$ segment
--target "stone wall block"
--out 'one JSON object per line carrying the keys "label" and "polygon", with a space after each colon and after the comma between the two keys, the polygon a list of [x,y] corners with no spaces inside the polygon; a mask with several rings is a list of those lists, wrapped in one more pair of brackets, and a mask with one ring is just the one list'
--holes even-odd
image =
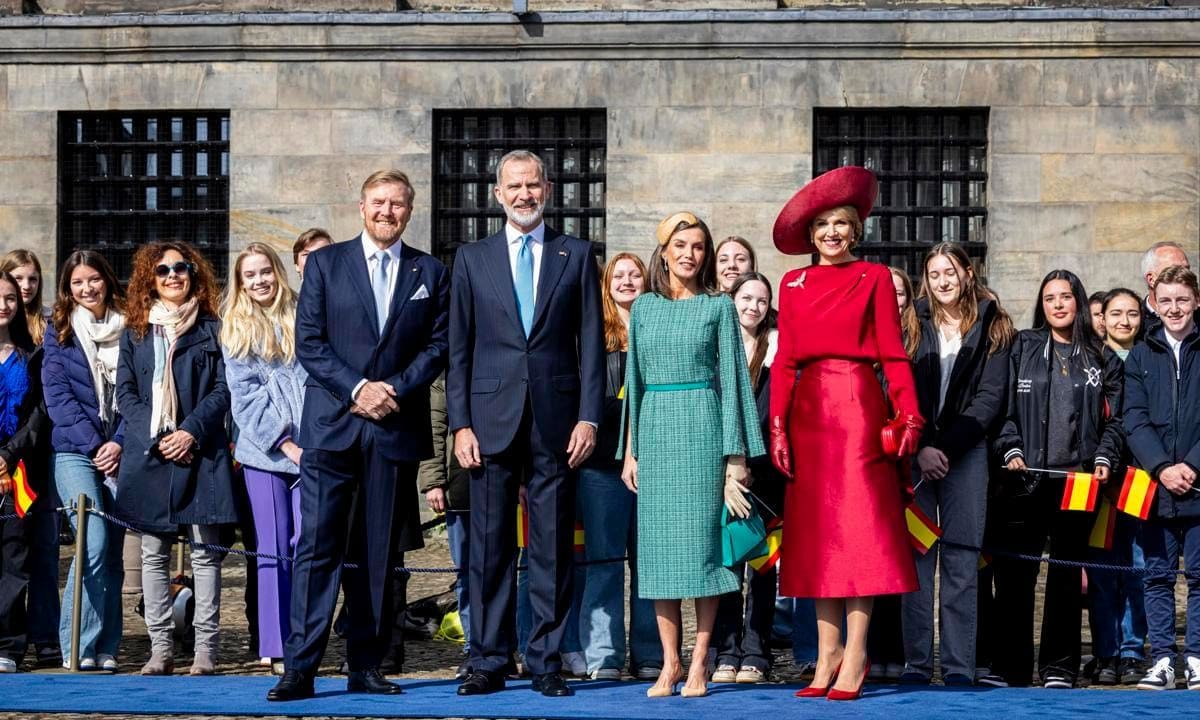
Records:
{"label": "stone wall block", "polygon": [[331,112],[327,110],[260,110],[232,111],[230,122],[231,129],[230,148],[231,155],[234,159],[246,156],[322,156],[331,154],[333,150],[331,139]]}
{"label": "stone wall block", "polygon": [[278,107],[283,108],[379,108],[381,101],[381,66],[377,63],[323,62],[313,63],[281,63],[278,72]]}
{"label": "stone wall block", "polygon": [[711,116],[717,112],[708,108],[644,107],[615,107],[608,112],[608,151],[614,153],[638,153],[642,152],[681,153],[704,152],[710,148],[710,129],[713,125]]}
{"label": "stone wall block", "polygon": [[1028,106],[1040,104],[1042,93],[1042,60],[1003,61],[998,59],[967,62],[956,104],[963,106]]}
{"label": "stone wall block", "polygon": [[80,70],[87,97],[88,108],[96,110],[130,110],[172,108],[195,108],[205,71],[203,64],[174,64],[108,65],[83,65]]}
{"label": "stone wall block", "polygon": [[1010,254],[1025,251],[1041,251],[1053,248],[1060,252],[1088,253],[1093,249],[1093,208],[1086,204],[992,203],[989,207],[987,239],[990,253]]}
{"label": "stone wall block", "polygon": [[335,110],[332,114],[332,145],[334,152],[363,154],[375,152],[383,155],[429,153],[432,149],[432,134],[431,113],[425,110],[404,108],[389,110]]}
{"label": "stone wall block", "polygon": [[1032,317],[1032,308],[1044,273],[1040,261],[1041,253],[1030,251],[1014,251],[1001,253],[989,252],[986,267],[986,279],[989,286],[997,291],[1003,305],[1013,318],[1016,328],[1029,328]]}
{"label": "stone wall block", "polygon": [[[428,163],[428,156],[424,154],[410,155],[389,154],[385,155],[342,155],[276,158],[279,168],[277,191],[282,204],[312,204],[357,202],[362,182],[374,171],[393,167],[406,168]],[[429,189],[415,182],[418,197],[428,198]]]}
{"label": "stone wall block", "polygon": [[44,205],[55,206],[57,199],[57,168],[56,159],[52,157],[23,157],[15,159],[0,158],[0,187],[3,191],[3,205]]}
{"label": "stone wall block", "polygon": [[684,204],[666,201],[643,203],[633,202],[617,204],[610,204],[606,212],[606,248],[610,257],[617,252],[627,251],[637,254],[647,263],[656,245],[655,233],[658,224],[669,215],[682,209],[686,209],[696,214],[703,220],[712,216],[712,207],[701,199],[691,203]]}
{"label": "stone wall block", "polygon": [[255,108],[271,109],[277,107],[277,91],[278,65],[274,63],[245,63],[218,62],[206,64],[202,75],[195,103],[196,108],[228,108],[232,109]]}
{"label": "stone wall block", "polygon": [[0,67],[0,111],[5,111],[8,107],[9,69],[5,67]]}
{"label": "stone wall block", "polygon": [[756,61],[719,61],[690,60],[686,61],[663,61],[660,70],[666,90],[665,104],[672,106],[760,106],[762,102],[762,85],[760,63]]}
{"label": "stone wall block", "polygon": [[280,194],[280,179],[279,158],[268,156],[233,156],[230,163],[230,208],[268,206],[275,204],[292,204]]}
{"label": "stone wall block", "polygon": [[[951,106],[957,104],[963,84],[967,65],[965,61],[945,60],[893,60],[895,61],[841,62],[838,74],[845,103],[852,107],[927,106]],[[826,62],[817,62],[818,72]]]}
{"label": "stone wall block", "polygon": [[1038,202],[1041,195],[1040,186],[1042,167],[1041,158],[1037,155],[993,153],[991,157],[991,163],[988,175],[988,196],[991,203]]}
{"label": "stone wall block", "polygon": [[[609,62],[591,60],[580,63],[558,62],[539,62],[525,63],[515,69],[521,79],[517,105],[536,107],[656,107],[674,104],[669,101],[668,74],[661,61],[632,61]],[[503,83],[514,83],[511,73],[503,75]]]}
{"label": "stone wall block", "polygon": [[1020,154],[1037,153],[1093,153],[1095,145],[1095,108],[993,107],[990,114],[991,152]]}
{"label": "stone wall block", "polygon": [[[6,203],[0,206],[0,236],[5,238],[4,248],[6,252],[17,246],[15,240],[19,239],[19,245],[35,252],[43,264],[43,269],[56,267],[52,259],[56,253],[56,232],[57,210],[53,204],[39,205],[20,205]],[[50,301],[52,296],[48,293],[43,293],[44,300]],[[53,273],[53,269],[46,272]]]}
{"label": "stone wall block", "polygon": [[1195,202],[1198,196],[1197,156],[1167,155],[1048,155],[1042,158],[1043,165],[1041,186],[1043,202],[1079,201],[1096,202]]}
{"label": "stone wall block", "polygon": [[0,158],[39,157],[54,160],[57,156],[57,113],[50,111],[31,111],[27,112],[0,112]]}
{"label": "stone wall block", "polygon": [[808,107],[762,107],[758,108],[716,108],[711,111],[711,138],[709,145],[715,152],[749,153],[810,153],[812,149],[812,110]]}
{"label": "stone wall block", "polygon": [[1135,59],[1098,58],[1079,60],[1044,60],[1043,99],[1047,105],[1087,106],[1092,105],[1145,105],[1149,98],[1149,68],[1147,60]]}
{"label": "stone wall block", "polygon": [[1107,107],[1098,109],[1096,117],[1096,153],[1108,153],[1182,154],[1195,157],[1200,149],[1200,109],[1178,106],[1161,107]]}
{"label": "stone wall block", "polygon": [[507,66],[498,63],[420,62],[389,62],[381,64],[382,108],[460,109],[465,108],[500,108],[517,107],[521,105],[524,64]]}
{"label": "stone wall block", "polygon": [[842,64],[835,61],[781,60],[761,63],[763,106],[801,107],[842,106],[849,104],[842,88],[841,72]]}
{"label": "stone wall block", "polygon": [[1197,203],[1149,203],[1141,202],[1131,203],[1111,202],[1097,205],[1095,209],[1095,238],[1094,249],[1105,254],[1113,251],[1140,252],[1153,242],[1152,238],[1178,239],[1195,247],[1195,240],[1200,234]]}
{"label": "stone wall block", "polygon": [[9,110],[86,110],[91,108],[88,90],[83,79],[83,68],[79,66],[55,65],[24,65],[7,68],[7,106]]}
{"label": "stone wall block", "polygon": [[1194,59],[1178,58],[1151,60],[1149,68],[1151,101],[1155,106],[1172,105],[1200,105],[1200,62]]}

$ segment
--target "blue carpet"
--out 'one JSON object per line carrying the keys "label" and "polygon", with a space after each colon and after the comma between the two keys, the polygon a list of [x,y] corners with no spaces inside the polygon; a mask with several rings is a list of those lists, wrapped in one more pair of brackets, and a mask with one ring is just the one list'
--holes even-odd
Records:
{"label": "blue carpet", "polygon": [[488,696],[461,698],[456,696],[457,683],[449,680],[404,680],[405,695],[385,697],[345,694],[344,679],[319,678],[316,698],[300,702],[268,703],[264,695],[276,680],[266,676],[159,677],[46,674],[0,675],[0,710],[33,713],[65,712],[111,714],[353,716],[428,718],[522,718],[686,720],[726,720],[812,717],[835,718],[953,718],[960,720],[988,718],[1056,720],[1079,717],[1185,717],[1196,712],[1200,695],[1183,690],[1152,692],[1100,690],[1051,691],[1040,689],[958,689],[870,686],[862,701],[843,703],[792,698],[795,686],[713,686],[709,698],[646,699],[647,683],[601,681],[572,683],[576,696],[551,700],[530,692],[527,682],[510,682],[508,690]]}

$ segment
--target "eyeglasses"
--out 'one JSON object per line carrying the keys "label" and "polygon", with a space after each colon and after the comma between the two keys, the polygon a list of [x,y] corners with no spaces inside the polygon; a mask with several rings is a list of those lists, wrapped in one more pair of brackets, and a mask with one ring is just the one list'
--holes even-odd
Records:
{"label": "eyeglasses", "polygon": [[173,272],[178,276],[190,274],[194,271],[194,266],[190,263],[180,261],[172,265],[160,264],[155,268],[155,273],[159,278],[164,278]]}

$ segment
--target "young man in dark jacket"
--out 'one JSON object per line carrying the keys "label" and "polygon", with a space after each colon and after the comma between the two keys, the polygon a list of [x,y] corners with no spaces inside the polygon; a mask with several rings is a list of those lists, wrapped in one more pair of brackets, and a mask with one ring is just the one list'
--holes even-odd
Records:
{"label": "young man in dark jacket", "polygon": [[1161,690],[1175,688],[1174,658],[1177,653],[1174,591],[1179,558],[1182,554],[1188,583],[1187,620],[1184,649],[1186,687],[1200,690],[1200,493],[1197,488],[1197,475],[1200,470],[1200,335],[1196,329],[1194,314],[1199,293],[1196,274],[1180,265],[1159,273],[1154,288],[1155,303],[1162,323],[1131,351],[1125,367],[1125,424],[1129,445],[1138,464],[1159,482],[1154,513],[1142,530],[1147,572],[1144,583],[1148,630],[1153,665],[1137,686],[1141,689]]}

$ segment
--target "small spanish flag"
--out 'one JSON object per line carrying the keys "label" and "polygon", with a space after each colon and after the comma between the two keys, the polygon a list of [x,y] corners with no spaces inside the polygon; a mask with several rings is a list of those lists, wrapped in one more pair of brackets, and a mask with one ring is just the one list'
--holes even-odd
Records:
{"label": "small spanish flag", "polygon": [[940,527],[931,519],[913,502],[908,505],[905,510],[905,519],[911,542],[915,550],[924,556],[941,537],[943,533]]}
{"label": "small spanish flag", "polygon": [[990,565],[992,561],[992,557],[990,553],[986,552],[981,552],[977,564],[977,570],[982,571]]}
{"label": "small spanish flag", "polygon": [[25,466],[23,460],[20,460],[11,476],[16,512],[19,517],[24,518],[38,496],[29,483]]}
{"label": "small spanish flag", "polygon": [[782,518],[777,516],[770,519],[766,524],[767,535],[764,541],[766,549],[765,553],[747,561],[751,568],[760,575],[764,575],[777,565],[781,554],[783,525]]}
{"label": "small spanish flag", "polygon": [[1128,467],[1116,506],[1121,511],[1144,520],[1148,518],[1158,484],[1152,480],[1148,472],[1140,468]]}
{"label": "small spanish flag", "polygon": [[1096,507],[1099,486],[1099,482],[1090,473],[1071,472],[1067,474],[1061,505],[1061,510],[1092,512]]}
{"label": "small spanish flag", "polygon": [[1101,496],[1099,502],[1099,509],[1089,537],[1089,546],[1095,548],[1109,550],[1113,549],[1113,539],[1117,516],[1117,509],[1106,496]]}
{"label": "small spanish flag", "polygon": [[577,520],[574,529],[574,552],[577,554],[581,554],[584,552],[585,534],[583,526],[581,522]]}
{"label": "small spanish flag", "polygon": [[524,548],[528,546],[529,530],[529,524],[528,517],[523,504],[518,503],[517,508],[517,548]]}

